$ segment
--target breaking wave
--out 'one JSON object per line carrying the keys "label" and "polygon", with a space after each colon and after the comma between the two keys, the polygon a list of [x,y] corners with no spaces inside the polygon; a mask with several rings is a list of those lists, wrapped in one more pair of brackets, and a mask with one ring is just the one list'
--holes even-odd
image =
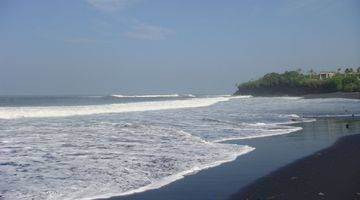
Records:
{"label": "breaking wave", "polygon": [[[187,175],[234,160],[239,156],[255,149],[244,145],[214,143],[206,141],[189,133],[171,128],[151,125],[126,123],[122,124],[108,122],[104,123],[97,123],[87,126],[87,122],[79,121],[68,121],[59,126],[57,120],[43,127],[41,137],[34,138],[33,132],[39,128],[35,125],[28,125],[24,124],[17,128],[9,130],[9,134],[3,138],[6,142],[0,144],[0,168],[2,172],[0,186],[3,197],[11,199],[91,199],[127,195],[161,187],[182,178]],[[21,134],[16,134],[18,129],[22,129]]]}
{"label": "breaking wave", "polygon": [[[105,96],[103,105],[58,106],[32,106],[28,103],[26,107],[0,107],[0,119],[15,119],[13,120],[0,120],[0,196],[6,199],[91,199],[127,195],[161,187],[195,172],[234,160],[238,156],[254,150],[249,146],[226,143],[222,141],[279,135],[298,131],[302,128],[291,124],[314,121],[317,116],[332,116],[336,114],[349,116],[345,109],[359,114],[358,102],[343,100],[312,100],[292,98],[260,98],[246,99],[252,96],[209,96],[205,98],[173,98],[156,101],[137,102],[125,103],[118,99],[112,99]],[[147,112],[118,115],[102,115],[90,117],[66,118],[66,116],[129,112],[186,108],[204,107],[227,101],[205,109],[175,110],[165,112]],[[15,120],[22,117],[35,119],[23,120]],[[50,117],[45,119],[36,119],[38,117]],[[104,104],[110,101],[114,104]]]}
{"label": "breaking wave", "polygon": [[254,96],[250,95],[238,95],[236,96],[228,96],[231,97],[233,99],[239,99],[246,98],[250,98]]}
{"label": "breaking wave", "polygon": [[[279,123],[264,123],[260,122],[256,123],[249,123],[228,121],[208,118],[204,118],[203,120],[209,123],[211,123],[212,129],[216,130],[217,133],[224,133],[224,131],[217,130],[217,127],[222,130],[227,130],[224,134],[220,134],[212,135],[214,134],[204,135],[200,135],[203,137],[212,142],[221,142],[233,140],[246,139],[257,138],[262,137],[266,137],[286,134],[302,130],[302,127],[291,126],[290,124],[305,122],[311,122],[313,119],[298,118],[296,122],[290,121]],[[293,114],[289,116],[294,116]]]}
{"label": "breaking wave", "polygon": [[183,95],[176,94],[172,94],[156,95],[121,95],[113,94],[115,95],[110,95],[111,97],[122,98],[164,98],[179,97]]}
{"label": "breaking wave", "polygon": [[101,105],[81,106],[57,106],[35,107],[0,107],[0,119],[32,118],[51,117],[64,117],[82,115],[105,114],[115,113],[132,112],[142,111],[163,110],[171,109],[188,108],[204,107],[209,106],[215,104],[219,102],[227,101],[231,98],[223,97],[215,97],[213,98],[196,98],[181,100],[155,101],[112,104]]}

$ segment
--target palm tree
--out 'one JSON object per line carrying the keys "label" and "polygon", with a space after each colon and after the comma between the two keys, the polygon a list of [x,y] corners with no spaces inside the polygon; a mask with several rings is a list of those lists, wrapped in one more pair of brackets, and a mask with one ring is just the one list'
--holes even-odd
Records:
{"label": "palm tree", "polygon": [[345,74],[346,74],[350,73],[350,69],[348,68],[345,69]]}
{"label": "palm tree", "polygon": [[300,74],[302,73],[302,69],[300,68],[299,67],[296,71]]}
{"label": "palm tree", "polygon": [[311,79],[314,74],[314,71],[315,70],[311,69],[309,71],[310,77]]}
{"label": "palm tree", "polygon": [[341,73],[341,70],[343,69],[339,68],[337,69],[337,73]]}
{"label": "palm tree", "polygon": [[345,71],[345,76],[350,75],[348,74],[353,74],[353,71],[355,71],[351,68],[346,68]]}

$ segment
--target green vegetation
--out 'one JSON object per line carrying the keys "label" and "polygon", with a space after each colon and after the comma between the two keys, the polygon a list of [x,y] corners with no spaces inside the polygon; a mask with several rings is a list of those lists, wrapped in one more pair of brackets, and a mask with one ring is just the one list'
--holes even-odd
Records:
{"label": "green vegetation", "polygon": [[270,95],[301,95],[319,93],[342,92],[360,92],[360,67],[355,70],[351,68],[346,68],[343,73],[340,67],[336,72],[316,73],[312,70],[307,73],[302,73],[302,70],[292,71],[287,71],[281,74],[277,73],[270,73],[257,80],[251,81],[237,85],[238,90],[235,94],[259,95],[263,96]]}

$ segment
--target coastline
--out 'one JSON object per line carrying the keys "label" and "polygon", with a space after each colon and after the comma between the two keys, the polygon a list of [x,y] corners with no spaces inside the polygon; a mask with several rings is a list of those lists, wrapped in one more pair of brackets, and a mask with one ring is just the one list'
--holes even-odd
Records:
{"label": "coastline", "polygon": [[[216,167],[201,171],[190,176],[186,176],[176,181],[157,189],[124,196],[115,196],[108,199],[114,200],[130,200],[145,199],[150,200],[169,199],[178,200],[185,199],[194,200],[203,199],[207,200],[218,199],[227,199],[233,194],[260,178],[270,173],[299,159],[330,146],[341,136],[354,134],[360,126],[359,120],[348,120],[341,118],[321,118],[316,121],[297,124],[293,124],[293,126],[299,126],[305,129],[293,133],[282,135],[267,137],[228,141],[226,142],[242,145],[248,145],[257,149],[251,153],[240,156],[233,162],[228,162]],[[344,129],[346,123],[351,123],[351,129]]]}
{"label": "coastline", "polygon": [[107,199],[120,198],[138,194],[144,192],[159,189],[167,185],[184,178],[192,174],[195,174],[203,170],[216,167],[225,163],[234,161],[236,158],[242,155],[249,153],[256,149],[249,146],[244,146],[241,152],[238,152],[238,154],[235,154],[231,157],[227,159],[222,160],[211,163],[210,164],[192,168],[164,178],[158,182],[153,183],[136,189],[121,193],[114,193],[94,196],[86,198],[81,198],[81,200],[103,199]]}
{"label": "coastline", "polygon": [[252,93],[237,93],[237,92],[233,94],[233,96],[237,96],[250,95],[256,97],[300,97],[306,99],[321,99],[332,98],[351,99],[360,99],[360,92],[338,92],[324,93],[304,94],[295,95],[291,94],[280,93],[268,95]]}
{"label": "coastline", "polygon": [[307,99],[324,98],[337,98],[354,99],[360,99],[360,92],[351,92],[347,93],[343,92],[336,92],[334,93],[330,93],[316,94],[312,94],[304,95],[303,98]]}
{"label": "coastline", "polygon": [[302,159],[298,160],[267,175],[250,184],[231,196],[229,200],[244,199],[332,199],[360,199],[360,159],[357,158],[360,153],[360,134],[355,135],[344,136],[331,146]]}
{"label": "coastline", "polygon": [[251,93],[246,93],[240,94],[242,93],[236,93],[232,95],[234,96],[247,95],[251,95],[255,97],[287,97],[285,96],[294,97],[301,97],[305,99],[309,99],[326,98],[335,98],[354,99],[360,99],[360,92],[333,92],[331,93],[321,93],[307,94],[301,95],[283,94],[267,95]]}

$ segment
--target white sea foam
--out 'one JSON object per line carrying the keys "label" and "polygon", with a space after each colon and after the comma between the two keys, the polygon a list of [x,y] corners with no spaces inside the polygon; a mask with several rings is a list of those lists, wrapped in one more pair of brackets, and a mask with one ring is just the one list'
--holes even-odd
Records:
{"label": "white sea foam", "polygon": [[[97,123],[87,126],[88,122],[70,120],[59,125],[58,120],[54,120],[45,127],[38,129],[39,124],[23,125],[21,132],[9,125],[10,132],[5,136],[4,140],[15,142],[8,144],[4,144],[0,146],[1,153],[0,162],[2,196],[6,199],[90,199],[131,194],[157,188],[182,178],[186,175],[233,160],[240,155],[250,152],[253,148],[246,146],[231,144],[223,144],[207,142],[198,137],[189,134],[183,131],[157,126],[128,123],[121,124],[109,122],[105,123]],[[33,134],[36,129],[38,134]]]}
{"label": "white sea foam", "polygon": [[[278,98],[233,99],[229,96],[213,96],[206,98],[194,98],[183,100],[171,100],[161,101],[85,106],[16,107],[0,107],[0,118],[10,119],[14,120],[0,120],[0,195],[5,199],[89,199],[131,194],[161,187],[192,173],[233,160],[238,156],[254,149],[247,146],[219,142],[230,140],[254,138],[285,134],[301,130],[301,127],[290,126],[289,124],[316,120],[302,117],[315,114],[318,116],[329,115],[333,113],[344,113],[344,109],[359,113],[359,103],[345,100],[317,100]],[[94,115],[95,114],[200,107],[216,104],[215,106],[199,109],[193,109],[130,113],[113,115]],[[74,118],[53,118],[39,119],[31,117],[56,117],[74,115],[92,115]],[[15,120],[20,117],[29,117],[25,120]],[[229,102],[215,104],[222,101]]]}
{"label": "white sea foam", "polygon": [[192,94],[171,94],[155,95],[126,95],[114,94],[109,96],[112,96],[110,97],[121,98],[169,98],[184,97],[195,98],[196,96]]}
{"label": "white sea foam", "polygon": [[254,96],[248,95],[239,95],[235,96],[228,96],[232,98],[230,99],[237,99],[250,98]]}
{"label": "white sea foam", "polygon": [[98,105],[82,106],[58,106],[36,107],[0,107],[0,119],[32,118],[49,117],[64,117],[80,115],[107,114],[113,113],[132,112],[142,111],[163,110],[171,109],[188,108],[204,107],[212,105],[219,102],[228,101],[230,98],[222,97],[216,97],[212,98],[196,98],[181,100],[156,101],[146,102],[125,103],[117,104]]}
{"label": "white sea foam", "polygon": [[239,136],[228,137],[215,140],[212,142],[222,142],[234,140],[252,139],[257,138],[275,136],[282,135],[291,133],[299,131],[303,129],[302,127],[288,127],[285,129],[275,129],[271,130],[263,129],[263,132],[260,134],[255,134],[244,136],[239,135]]}
{"label": "white sea foam", "polygon": [[281,125],[289,125],[293,124],[306,123],[315,122],[316,120],[316,118],[309,118],[305,117],[307,118],[301,118],[301,120],[295,120],[286,122],[278,123]]}
{"label": "white sea foam", "polygon": [[296,118],[300,118],[300,116],[296,114],[291,114],[286,116],[289,116],[287,117]]}
{"label": "white sea foam", "polygon": [[180,95],[178,94],[170,94],[154,95],[121,95],[113,94],[115,95],[111,95],[109,96],[120,98],[163,98],[176,97],[180,97]]}
{"label": "white sea foam", "polygon": [[289,121],[278,123],[276,124],[283,125],[295,124],[302,123],[307,123],[316,121],[316,119],[315,118],[307,117],[302,117],[296,114],[280,114],[279,116],[280,118],[284,118],[288,120]]}
{"label": "white sea foam", "polygon": [[227,162],[230,162],[236,159],[237,157],[255,150],[255,148],[248,146],[243,146],[243,149],[237,153],[234,154],[228,158],[224,160],[216,161],[210,164],[201,166],[196,166],[188,170],[183,171],[177,174],[172,175],[167,177],[165,177],[157,182],[149,184],[149,185],[129,191],[121,193],[108,193],[85,198],[81,198],[81,200],[90,200],[95,199],[108,198],[116,196],[124,196],[143,192],[149,190],[157,189],[169,184],[170,183],[183,178],[188,175],[191,175],[205,169],[212,168]]}
{"label": "white sea foam", "polygon": [[275,97],[273,98],[278,98],[292,100],[296,100],[303,99],[303,97],[289,96],[284,96],[282,97]]}
{"label": "white sea foam", "polygon": [[[209,123],[209,130],[207,131],[202,130],[199,135],[209,141],[214,142],[222,142],[231,140],[235,140],[256,138],[287,134],[295,132],[302,130],[303,128],[289,125],[302,122],[310,122],[314,120],[314,119],[299,118],[295,121],[289,121],[278,123],[266,123],[262,122],[252,123],[239,122],[223,120],[208,118],[203,118],[204,121]],[[294,113],[293,115],[283,115],[289,117],[295,117]],[[212,131],[217,132],[213,135]],[[283,116],[282,114],[278,116]]]}

